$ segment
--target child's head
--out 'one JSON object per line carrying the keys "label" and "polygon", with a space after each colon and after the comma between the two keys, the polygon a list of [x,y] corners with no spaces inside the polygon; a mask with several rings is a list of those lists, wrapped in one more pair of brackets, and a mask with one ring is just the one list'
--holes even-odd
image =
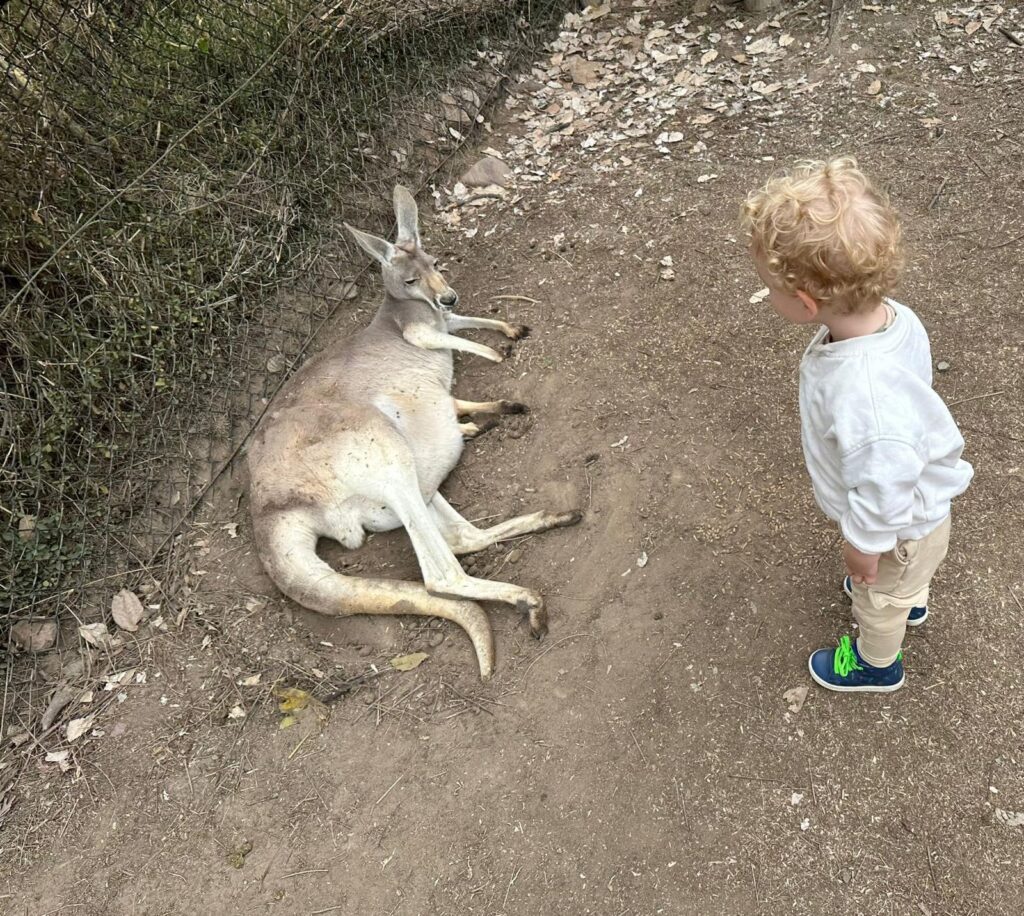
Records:
{"label": "child's head", "polygon": [[819,309],[831,315],[844,315],[873,309],[895,287],[903,264],[899,221],[885,194],[871,184],[852,157],[842,157],[823,162],[801,162],[789,173],[773,179],[745,200],[742,217],[743,226],[750,236],[751,248],[759,274],[770,290],[772,304],[783,317],[798,323],[814,320]]}

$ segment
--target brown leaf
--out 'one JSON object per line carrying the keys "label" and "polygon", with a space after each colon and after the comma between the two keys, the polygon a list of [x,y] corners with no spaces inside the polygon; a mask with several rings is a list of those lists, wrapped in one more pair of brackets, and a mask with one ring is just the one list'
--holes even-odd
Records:
{"label": "brown leaf", "polygon": [[113,638],[109,632],[105,623],[99,622],[93,624],[79,625],[79,634],[88,644],[98,648],[108,648],[112,646],[114,642]]}
{"label": "brown leaf", "polygon": [[418,652],[410,654],[396,657],[391,659],[390,663],[393,668],[400,671],[409,671],[415,669],[420,665],[429,657],[427,653]]}
{"label": "brown leaf", "polygon": [[49,620],[41,621],[28,620],[15,623],[11,628],[10,634],[14,645],[21,651],[32,653],[39,653],[47,651],[55,645],[58,632],[58,627],[56,621]]}
{"label": "brown leaf", "polygon": [[19,538],[23,540],[30,540],[34,536],[36,527],[36,516],[28,515],[19,518],[18,530]]}
{"label": "brown leaf", "polygon": [[144,610],[140,600],[135,594],[127,589],[123,589],[114,596],[112,603],[112,618],[119,628],[127,631],[134,632],[138,630],[138,625],[144,614]]}
{"label": "brown leaf", "polygon": [[574,56],[567,62],[567,68],[573,82],[589,88],[597,84],[602,70],[600,65],[586,60],[578,56]]}
{"label": "brown leaf", "polygon": [[66,732],[66,737],[69,742],[73,742],[89,731],[92,727],[96,717],[94,713],[85,717],[71,720],[68,724]]}

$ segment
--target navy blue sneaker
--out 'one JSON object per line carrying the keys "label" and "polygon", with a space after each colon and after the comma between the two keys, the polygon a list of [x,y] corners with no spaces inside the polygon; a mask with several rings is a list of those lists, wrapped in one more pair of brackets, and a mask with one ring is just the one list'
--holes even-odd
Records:
{"label": "navy blue sneaker", "polygon": [[905,679],[901,652],[893,663],[885,667],[873,667],[861,658],[854,641],[844,634],[836,649],[822,649],[815,652],[809,658],[808,667],[814,681],[829,690],[845,692],[893,692],[903,686]]}
{"label": "navy blue sneaker", "polygon": [[[913,627],[921,625],[927,620],[929,613],[927,605],[911,607],[907,621],[907,626]],[[847,597],[852,599],[853,591],[853,585],[851,576],[847,575],[843,581],[843,590]]]}

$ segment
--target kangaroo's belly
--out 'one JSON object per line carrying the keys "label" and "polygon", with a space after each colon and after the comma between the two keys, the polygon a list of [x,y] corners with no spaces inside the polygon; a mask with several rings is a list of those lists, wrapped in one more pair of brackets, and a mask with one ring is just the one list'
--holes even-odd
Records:
{"label": "kangaroo's belly", "polygon": [[420,390],[413,396],[392,395],[380,399],[376,405],[402,435],[413,455],[419,486],[424,499],[428,503],[457,464],[463,451],[463,440],[452,398],[447,391],[439,387],[433,391]]}

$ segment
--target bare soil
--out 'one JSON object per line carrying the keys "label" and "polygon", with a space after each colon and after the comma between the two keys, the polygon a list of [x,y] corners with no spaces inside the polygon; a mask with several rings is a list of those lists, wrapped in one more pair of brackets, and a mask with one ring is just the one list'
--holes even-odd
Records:
{"label": "bare soil", "polygon": [[[617,151],[581,149],[584,131],[549,150],[546,167],[520,168],[515,202],[489,202],[453,232],[424,214],[426,244],[444,252],[467,311],[513,317],[534,331],[500,367],[459,358],[456,391],[461,398],[520,398],[533,408],[471,443],[444,491],[469,519],[509,516],[538,506],[584,509],[583,524],[490,549],[466,563],[477,574],[533,586],[549,599],[552,631],[540,644],[511,610],[491,608],[499,654],[495,679],[481,684],[467,639],[451,625],[403,618],[322,619],[278,597],[253,555],[241,467],[194,525],[192,563],[203,582],[181,630],[158,634],[141,647],[145,679],[104,711],[65,775],[37,753],[1,836],[0,912],[86,916],[142,914],[643,914],[1016,914],[1024,901],[1024,829],[997,812],[1024,812],[1020,643],[1024,635],[1022,390],[1024,50],[994,26],[967,33],[964,24],[995,9],[938,3],[848,4],[831,28],[817,3],[796,4],[779,27],[796,38],[778,73],[821,84],[695,127],[696,101],[661,128],[687,134],[662,154],[649,136]],[[907,687],[893,695],[834,696],[809,684],[806,655],[849,630],[836,529],[814,507],[800,450],[795,377],[807,331],[783,327],[766,305],[747,301],[759,286],[736,226],[739,201],[781,163],[850,151],[889,189],[904,217],[910,264],[899,298],[916,309],[931,332],[937,387],[962,425],[977,480],[956,506],[952,550],[934,586],[931,619],[906,640]],[[419,570],[400,531],[350,553],[326,546],[324,555],[348,571],[416,579]],[[499,106],[484,145],[508,153],[528,133],[535,87],[524,86],[515,107]],[[636,5],[585,27],[584,49],[640,11],[645,35],[660,21],[676,24],[691,5]],[[273,684],[305,689],[320,698],[284,729]],[[324,345],[365,323],[376,305],[372,289],[325,334]],[[725,21],[741,12],[715,8],[691,21],[739,41],[759,20],[731,32]],[[633,115],[633,95],[608,91],[608,124]],[[390,669],[390,658],[422,650],[430,657],[409,673]],[[811,686],[800,712],[790,712],[784,691]],[[1019,9],[998,19],[1010,31],[1024,28]],[[675,280],[660,279],[669,255]]]}

